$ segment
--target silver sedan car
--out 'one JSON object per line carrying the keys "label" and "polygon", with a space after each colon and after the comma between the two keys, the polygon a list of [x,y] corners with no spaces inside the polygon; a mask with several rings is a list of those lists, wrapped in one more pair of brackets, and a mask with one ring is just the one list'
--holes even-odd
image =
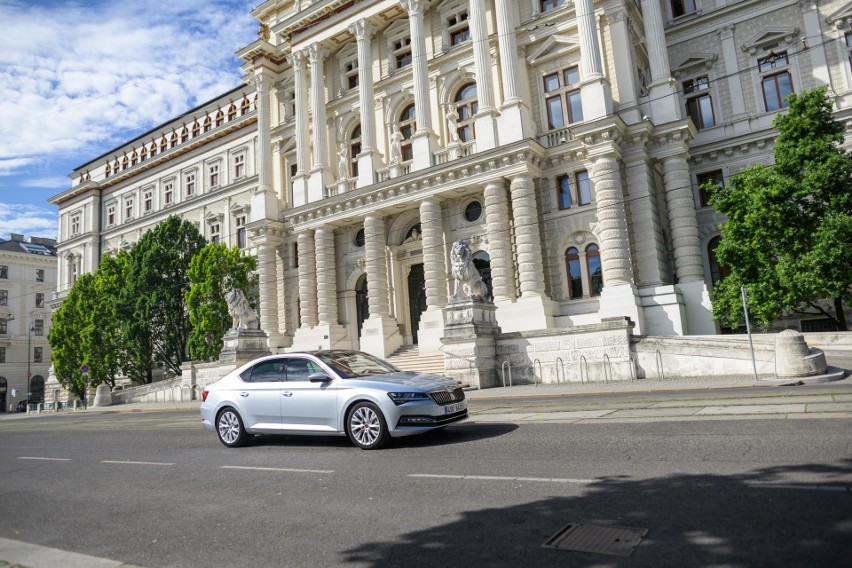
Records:
{"label": "silver sedan car", "polygon": [[400,370],[387,362],[362,352],[346,350],[329,350],[267,356],[253,360],[205,388],[200,410],[204,428],[217,433],[220,440],[227,447],[241,447],[253,434],[347,435],[354,444],[363,449],[378,449],[394,438],[430,431],[467,418],[468,412],[464,392],[456,382],[445,377]]}

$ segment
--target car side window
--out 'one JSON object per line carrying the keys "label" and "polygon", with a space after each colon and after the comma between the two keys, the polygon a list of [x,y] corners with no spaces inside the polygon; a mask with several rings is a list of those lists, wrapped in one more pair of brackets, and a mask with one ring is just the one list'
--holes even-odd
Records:
{"label": "car side window", "polygon": [[285,380],[285,372],[284,374],[285,362],[282,360],[273,360],[259,363],[250,369],[250,375],[246,378],[247,372],[241,373],[241,378],[246,381],[255,383],[258,382],[276,382]]}
{"label": "car side window", "polygon": [[293,358],[287,360],[287,381],[308,381],[311,374],[319,372],[322,370],[318,365],[307,359]]}

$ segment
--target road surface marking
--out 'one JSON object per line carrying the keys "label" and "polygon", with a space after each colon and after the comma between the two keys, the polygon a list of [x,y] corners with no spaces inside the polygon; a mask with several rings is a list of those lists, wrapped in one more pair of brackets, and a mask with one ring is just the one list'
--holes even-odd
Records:
{"label": "road surface marking", "polygon": [[477,480],[502,481],[516,481],[539,482],[562,483],[589,484],[594,483],[598,480],[590,479],[552,478],[522,477],[494,476],[464,475],[426,474],[409,474],[408,477],[427,478],[452,479]]}
{"label": "road surface marking", "polygon": [[795,484],[777,484],[763,483],[761,484],[752,484],[746,485],[750,488],[769,489],[800,490],[817,491],[849,492],[852,492],[852,487],[848,486],[828,485],[817,485]]}
{"label": "road surface marking", "polygon": [[71,459],[69,458],[60,458],[38,457],[20,457],[17,459],[28,460],[32,460],[55,461],[71,461]]}
{"label": "road surface marking", "polygon": [[240,466],[221,466],[222,469],[232,469],[247,470],[268,471],[289,472],[304,473],[320,473],[327,474],[334,473],[334,470],[320,470],[306,469],[284,468],[258,467]]}
{"label": "road surface marking", "polygon": [[118,464],[141,465],[159,465],[170,466],[175,465],[175,463],[159,462],[154,462],[132,461],[120,461],[106,460],[102,460],[101,463],[108,464]]}

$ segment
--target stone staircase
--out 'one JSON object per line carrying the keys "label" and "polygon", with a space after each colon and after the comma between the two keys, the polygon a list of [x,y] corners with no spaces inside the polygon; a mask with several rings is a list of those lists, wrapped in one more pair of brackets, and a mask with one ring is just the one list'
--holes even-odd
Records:
{"label": "stone staircase", "polygon": [[443,375],[445,372],[443,355],[423,356],[419,356],[419,349],[417,345],[407,345],[402,347],[386,358],[390,363],[404,371],[415,371],[432,374]]}

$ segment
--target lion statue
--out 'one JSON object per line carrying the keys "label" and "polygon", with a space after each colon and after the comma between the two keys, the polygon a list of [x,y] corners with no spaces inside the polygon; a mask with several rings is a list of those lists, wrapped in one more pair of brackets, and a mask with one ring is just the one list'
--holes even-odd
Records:
{"label": "lion statue", "polygon": [[462,239],[453,243],[451,250],[451,259],[452,275],[455,280],[455,285],[452,298],[456,300],[464,298],[484,300],[488,295],[488,289],[473,262],[470,246],[467,240]]}
{"label": "lion statue", "polygon": [[251,307],[248,301],[240,289],[232,289],[225,297],[229,313],[233,319],[232,328],[237,330],[242,329],[256,330],[259,329],[259,322],[257,314]]}

